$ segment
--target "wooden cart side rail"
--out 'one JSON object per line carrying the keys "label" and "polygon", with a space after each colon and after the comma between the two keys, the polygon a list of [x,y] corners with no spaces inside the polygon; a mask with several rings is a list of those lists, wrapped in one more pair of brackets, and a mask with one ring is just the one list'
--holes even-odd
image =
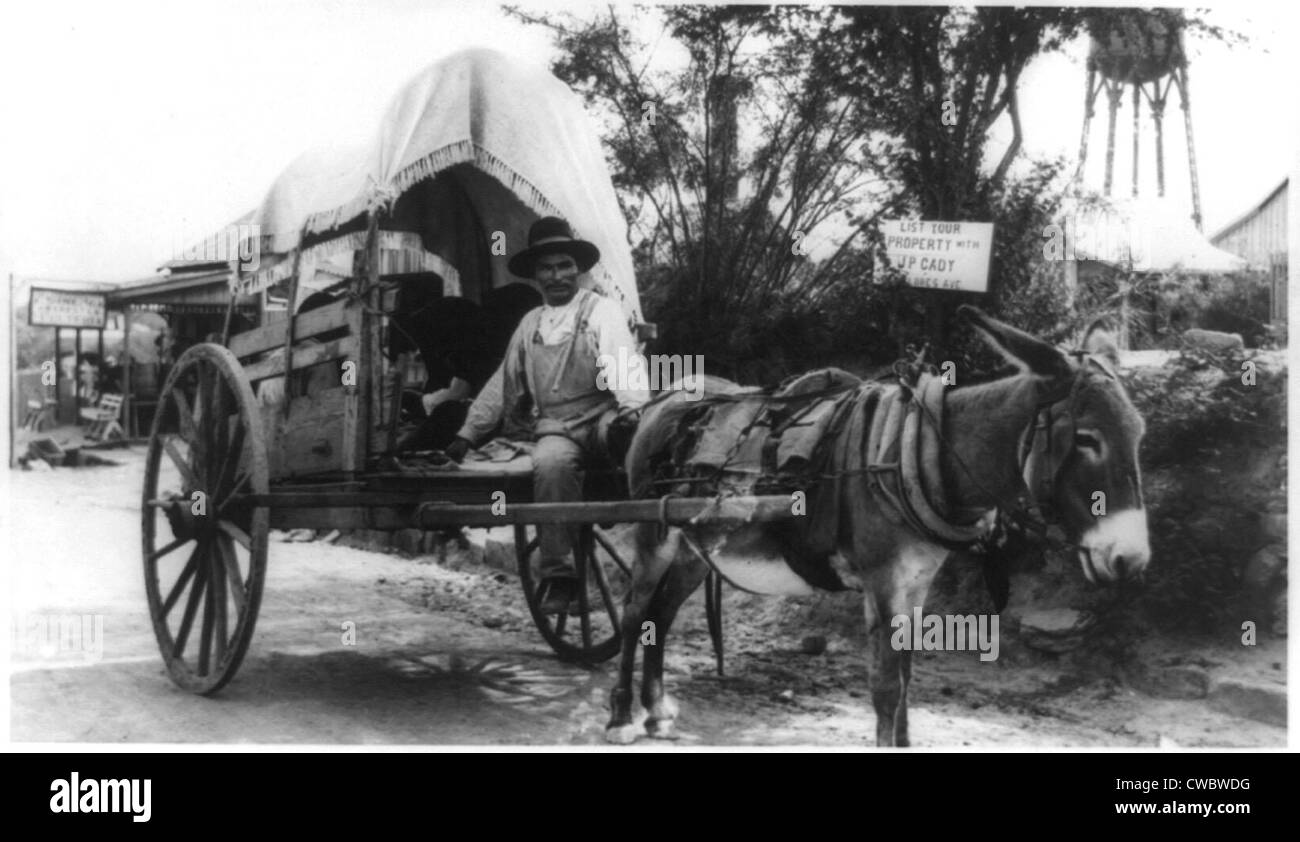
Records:
{"label": "wooden cart side rail", "polygon": [[[292,370],[297,371],[325,362],[338,359],[356,359],[360,346],[359,339],[353,335],[321,345],[312,345],[294,349]],[[267,378],[284,375],[284,358],[278,355],[243,366],[244,374],[251,384]]]}
{"label": "wooden cart side rail", "polygon": [[[232,336],[228,346],[232,353],[242,360],[257,354],[277,349],[284,346],[288,324],[287,319]],[[344,326],[349,323],[347,312],[351,300],[344,299],[294,317],[294,339],[306,339]]]}
{"label": "wooden cart side rail", "polygon": [[512,503],[485,499],[482,504],[451,503],[428,499],[432,495],[370,492],[311,493],[273,492],[264,494],[241,496],[240,501],[247,505],[271,507],[273,520],[296,520],[284,512],[277,516],[276,510],[297,509],[306,517],[309,510],[380,509],[392,507],[415,509],[408,518],[389,511],[392,528],[410,527],[428,529],[450,526],[487,527],[512,524],[564,523],[585,524],[663,521],[673,525],[726,521],[743,522],[784,520],[796,517],[790,495],[773,495],[715,498],[704,497],[565,503]]}

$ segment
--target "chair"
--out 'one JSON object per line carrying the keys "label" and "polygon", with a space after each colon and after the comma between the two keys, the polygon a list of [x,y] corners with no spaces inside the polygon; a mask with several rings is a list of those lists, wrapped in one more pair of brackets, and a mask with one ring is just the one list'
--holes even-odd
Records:
{"label": "chair", "polygon": [[106,441],[114,437],[124,438],[125,434],[120,424],[120,417],[123,398],[122,394],[106,394],[101,396],[99,403],[95,408],[85,408],[80,411],[81,419],[90,423],[86,433],[86,438],[93,441]]}
{"label": "chair", "polygon": [[32,398],[27,400],[27,412],[22,425],[23,429],[34,432],[40,432],[42,428],[53,421],[49,412],[58,404],[56,400],[48,398],[43,399],[37,398]]}

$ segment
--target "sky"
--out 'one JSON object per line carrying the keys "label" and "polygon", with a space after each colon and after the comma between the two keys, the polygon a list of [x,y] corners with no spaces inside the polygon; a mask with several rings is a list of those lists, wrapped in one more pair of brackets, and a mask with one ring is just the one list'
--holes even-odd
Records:
{"label": "sky", "polygon": [[[553,51],[547,34],[506,17],[494,4],[444,0],[155,2],[139,0],[100,3],[55,1],[0,10],[0,276],[114,282],[147,277],[178,248],[220,228],[255,206],[278,174],[303,151],[314,146],[365,141],[395,92],[424,66],[463,47],[493,46],[544,69]],[[1212,232],[1248,210],[1300,164],[1300,100],[1294,36],[1300,16],[1295,4],[1213,4],[1210,18],[1253,39],[1247,47],[1190,43],[1192,110],[1206,232]],[[1063,54],[1041,57],[1028,68],[1021,90],[1024,155],[1076,157],[1082,123],[1085,44],[1080,41]],[[1181,113],[1165,121],[1168,194],[1185,202],[1189,191]],[[1098,185],[1105,144],[1104,109],[1100,109],[1090,140],[1089,182]],[[1128,186],[1129,114],[1121,112],[1116,182]],[[994,128],[995,145],[1010,136],[1004,124]],[[1146,157],[1142,170],[1153,174],[1154,158]]]}

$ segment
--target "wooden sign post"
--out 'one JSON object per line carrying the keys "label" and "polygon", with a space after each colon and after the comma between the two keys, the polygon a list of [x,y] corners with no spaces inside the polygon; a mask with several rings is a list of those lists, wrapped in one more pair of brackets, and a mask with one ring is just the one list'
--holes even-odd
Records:
{"label": "wooden sign post", "polygon": [[952,222],[908,219],[884,221],[881,226],[887,254],[894,267],[902,271],[909,286],[926,290],[926,335],[932,350],[937,353],[943,345],[947,311],[953,292],[985,293],[988,289],[988,276],[991,263],[994,223]]}

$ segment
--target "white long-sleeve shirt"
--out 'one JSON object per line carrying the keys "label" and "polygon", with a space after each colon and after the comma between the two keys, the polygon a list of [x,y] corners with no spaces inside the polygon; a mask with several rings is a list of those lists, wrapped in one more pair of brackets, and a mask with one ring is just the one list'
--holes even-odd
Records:
{"label": "white long-sleeve shirt", "polygon": [[[627,388],[628,371],[623,366],[639,365],[642,373],[647,371],[644,359],[629,365],[629,361],[640,356],[620,306],[611,299],[602,297],[589,313],[588,329],[595,333],[598,352],[597,364],[620,409],[638,409],[650,399],[647,388]],[[477,396],[458,435],[477,444],[489,434],[501,419],[503,408],[504,362],[494,373]],[[558,307],[543,305],[537,329],[544,345],[559,345],[568,341],[573,332],[580,307],[580,296],[575,296],[569,303]],[[529,392],[536,395],[540,386],[532,381],[531,372],[525,367]]]}

